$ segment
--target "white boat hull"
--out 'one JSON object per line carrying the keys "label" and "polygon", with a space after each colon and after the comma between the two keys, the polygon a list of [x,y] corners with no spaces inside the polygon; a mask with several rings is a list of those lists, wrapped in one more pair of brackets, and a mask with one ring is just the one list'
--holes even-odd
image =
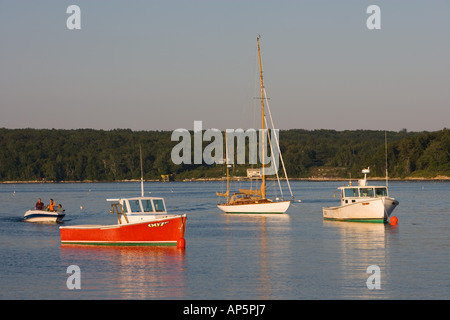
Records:
{"label": "white boat hull", "polygon": [[397,205],[399,204],[395,199],[387,197],[381,197],[379,198],[369,199],[336,207],[327,207],[323,208],[323,218],[327,220],[358,221],[361,222],[386,222]]}
{"label": "white boat hull", "polygon": [[224,204],[218,205],[218,208],[226,213],[235,214],[284,214],[288,209],[290,205],[290,201],[283,201],[279,202],[273,202],[253,204],[248,204],[230,205]]}
{"label": "white boat hull", "polygon": [[61,222],[65,214],[63,213],[54,212],[42,210],[29,210],[25,213],[24,217],[24,221],[29,222],[41,222],[52,223]]}

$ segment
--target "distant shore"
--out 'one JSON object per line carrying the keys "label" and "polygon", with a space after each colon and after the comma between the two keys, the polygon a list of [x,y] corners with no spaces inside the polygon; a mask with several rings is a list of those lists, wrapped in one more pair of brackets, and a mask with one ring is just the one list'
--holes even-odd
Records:
{"label": "distant shore", "polygon": [[[30,184],[39,183],[43,184],[48,183],[101,183],[124,182],[133,182],[137,183],[141,181],[132,179],[130,180],[98,181],[91,180],[75,181],[50,181],[42,180],[20,181],[0,181],[0,184]],[[446,176],[437,176],[433,178],[417,177],[393,178],[389,178],[389,181],[450,181],[450,177]],[[349,181],[349,178],[337,178],[315,177],[311,177],[307,178],[289,178],[290,181],[301,181],[322,182],[345,181]],[[225,181],[227,178],[188,178],[190,179],[177,180],[169,181],[172,182],[196,182],[219,181]],[[230,177],[230,181],[256,181],[260,179],[250,179],[246,177]],[[385,181],[385,177],[374,177],[372,178],[367,178],[368,181]],[[143,182],[170,182],[156,179],[147,179]],[[266,178],[266,180],[275,180],[277,179],[271,178]],[[359,179],[350,179],[353,181],[357,181]]]}

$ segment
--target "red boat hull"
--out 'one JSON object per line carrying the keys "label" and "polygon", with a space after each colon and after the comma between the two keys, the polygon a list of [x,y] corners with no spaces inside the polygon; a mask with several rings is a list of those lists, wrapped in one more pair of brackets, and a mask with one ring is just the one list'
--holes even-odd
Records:
{"label": "red boat hull", "polygon": [[91,226],[93,225],[60,227],[61,244],[101,245],[171,245],[180,247],[184,247],[184,240],[186,220],[186,215],[172,217],[155,221],[149,221],[137,223],[126,224]]}

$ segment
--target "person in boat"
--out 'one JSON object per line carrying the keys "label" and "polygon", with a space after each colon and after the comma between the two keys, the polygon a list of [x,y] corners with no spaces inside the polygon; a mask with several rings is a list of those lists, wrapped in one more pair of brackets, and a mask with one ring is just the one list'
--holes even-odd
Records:
{"label": "person in boat", "polygon": [[48,212],[49,211],[53,211],[51,212],[55,211],[55,207],[56,205],[53,199],[50,199],[50,203],[47,207]]}
{"label": "person in boat", "polygon": [[35,209],[38,210],[43,210],[44,206],[44,204],[41,200],[41,198],[39,198],[37,203],[35,205]]}
{"label": "person in boat", "polygon": [[65,211],[65,209],[61,206],[63,205],[59,204],[57,210],[56,208],[56,212],[61,213]]}

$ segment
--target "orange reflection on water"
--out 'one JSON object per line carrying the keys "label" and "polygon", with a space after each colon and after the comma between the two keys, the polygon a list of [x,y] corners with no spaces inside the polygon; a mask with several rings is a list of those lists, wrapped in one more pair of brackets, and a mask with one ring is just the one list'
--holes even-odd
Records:
{"label": "orange reflection on water", "polygon": [[[289,250],[290,241],[284,241],[278,236],[291,229],[289,214],[228,214],[225,221],[226,225],[226,229],[231,230],[242,224],[247,224],[246,231],[252,230],[256,240],[253,244],[252,250],[247,251],[246,255],[251,257],[252,263],[246,266],[252,265],[252,270],[251,274],[255,283],[254,290],[250,295],[256,295],[258,299],[269,299],[274,295],[274,291],[279,290],[284,284],[277,283],[272,277],[271,271],[275,270],[279,272],[283,273],[283,266],[278,264],[279,258],[277,255],[285,250]],[[229,267],[224,270],[228,277],[232,278],[234,273],[233,268],[240,268],[240,265],[235,263],[233,257],[237,249],[233,247],[234,240],[229,236],[226,243],[226,252],[227,260],[232,261]],[[227,289],[232,292],[238,288],[231,287]]]}
{"label": "orange reflection on water", "polygon": [[113,246],[109,247],[72,245],[61,245],[61,263],[69,265],[79,265],[81,272],[81,290],[80,294],[84,297],[107,299],[109,295],[114,298],[118,296],[123,299],[147,299],[151,298],[166,299],[175,299],[185,297],[185,250],[174,247],[142,246]]}

